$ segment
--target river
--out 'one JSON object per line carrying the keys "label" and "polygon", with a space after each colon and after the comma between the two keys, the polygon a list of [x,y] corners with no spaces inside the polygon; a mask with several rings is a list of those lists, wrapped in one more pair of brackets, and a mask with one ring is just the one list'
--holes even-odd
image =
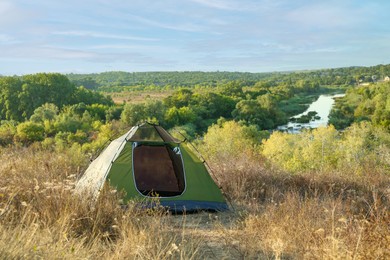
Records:
{"label": "river", "polygon": [[346,94],[335,94],[331,95],[320,95],[318,99],[311,104],[306,111],[300,114],[294,116],[291,118],[299,118],[302,116],[307,115],[311,111],[316,111],[319,118],[311,120],[309,123],[290,122],[286,125],[278,126],[276,130],[286,131],[292,133],[298,133],[301,129],[306,128],[317,128],[321,126],[325,126],[328,124],[329,116],[331,110],[335,102],[334,98],[342,97]]}

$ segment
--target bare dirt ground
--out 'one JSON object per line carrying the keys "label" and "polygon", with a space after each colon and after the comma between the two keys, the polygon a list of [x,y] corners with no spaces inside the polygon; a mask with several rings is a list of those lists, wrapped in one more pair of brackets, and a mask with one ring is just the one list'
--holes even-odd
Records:
{"label": "bare dirt ground", "polygon": [[178,233],[185,229],[185,236],[188,236],[188,239],[193,239],[201,241],[199,247],[200,255],[206,259],[241,259],[242,255],[226,241],[226,230],[227,230],[235,226],[239,217],[232,211],[227,212],[219,212],[217,213],[203,212],[184,215],[173,215],[170,219],[172,228],[177,230]]}

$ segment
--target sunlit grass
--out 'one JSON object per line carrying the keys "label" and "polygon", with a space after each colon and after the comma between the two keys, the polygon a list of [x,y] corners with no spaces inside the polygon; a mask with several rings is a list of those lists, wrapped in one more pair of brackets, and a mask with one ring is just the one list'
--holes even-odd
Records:
{"label": "sunlit grass", "polygon": [[124,102],[129,103],[135,104],[138,103],[144,103],[147,99],[154,100],[162,100],[167,97],[171,95],[173,92],[173,90],[167,90],[163,91],[159,90],[152,90],[148,91],[130,91],[132,92],[126,91],[121,92],[105,93],[105,95],[111,96],[113,100],[116,104],[123,104]]}
{"label": "sunlit grass", "polygon": [[80,151],[51,151],[32,146],[28,148],[2,148],[0,154],[0,215],[0,258],[7,259],[61,258],[68,259],[219,259],[255,258],[266,259],[385,259],[390,257],[389,202],[390,198],[389,177],[381,172],[370,174],[376,178],[343,175],[338,172],[309,172],[292,175],[273,166],[264,158],[248,154],[241,157],[221,158],[209,161],[214,173],[235,210],[225,213],[205,213],[186,215],[172,215],[160,210],[145,211],[130,203],[126,209],[118,205],[120,194],[106,189],[95,204],[88,198],[73,195],[73,188],[76,180],[86,167],[88,160]]}
{"label": "sunlit grass", "polygon": [[175,259],[179,258],[187,259],[202,255],[198,249],[199,239],[193,239],[180,229],[184,224],[178,221],[179,228],[173,229],[171,216],[164,211],[157,210],[145,212],[131,204],[125,209],[120,207],[118,201],[118,194],[114,193],[109,190],[105,191],[95,204],[91,199],[77,196],[73,192],[75,182],[81,166],[74,163],[75,159],[71,154],[45,151],[31,147],[2,149],[1,158],[3,163],[0,172],[0,258],[6,259],[23,258],[61,258],[78,259],[82,258],[127,259]]}

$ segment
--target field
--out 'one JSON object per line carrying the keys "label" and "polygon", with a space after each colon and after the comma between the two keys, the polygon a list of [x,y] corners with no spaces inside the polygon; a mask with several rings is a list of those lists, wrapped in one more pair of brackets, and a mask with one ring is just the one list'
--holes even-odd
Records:
{"label": "field", "polygon": [[232,211],[224,213],[204,213],[185,215],[172,215],[160,210],[143,211],[130,204],[125,210],[118,205],[118,194],[106,189],[95,206],[88,200],[75,196],[72,192],[75,181],[88,164],[88,158],[78,149],[63,151],[43,149],[38,146],[18,147],[2,148],[0,156],[2,163],[0,170],[0,259],[41,259],[54,258],[77,259],[232,259],[242,258],[283,259],[388,259],[390,255],[389,177],[382,169],[367,169],[362,176],[349,175],[338,172],[316,172],[291,175],[271,165],[262,157],[236,157],[229,160],[211,160],[210,164],[232,205]]}
{"label": "field", "polygon": [[167,97],[173,93],[173,90],[169,91],[169,90],[162,91],[158,90],[151,90],[149,91],[127,91],[108,93],[103,93],[112,97],[113,101],[117,104],[130,103],[135,104],[140,103],[144,103],[147,99],[154,100],[162,100]]}

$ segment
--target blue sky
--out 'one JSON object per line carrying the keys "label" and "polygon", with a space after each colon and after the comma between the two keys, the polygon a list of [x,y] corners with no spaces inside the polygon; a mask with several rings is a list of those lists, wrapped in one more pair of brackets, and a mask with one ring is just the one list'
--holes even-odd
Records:
{"label": "blue sky", "polygon": [[39,72],[86,73],[120,70],[125,71],[238,71],[261,72],[329,68],[349,66],[368,66],[390,63],[390,0],[321,0],[154,0],[65,0],[0,0],[0,75],[19,75]]}

